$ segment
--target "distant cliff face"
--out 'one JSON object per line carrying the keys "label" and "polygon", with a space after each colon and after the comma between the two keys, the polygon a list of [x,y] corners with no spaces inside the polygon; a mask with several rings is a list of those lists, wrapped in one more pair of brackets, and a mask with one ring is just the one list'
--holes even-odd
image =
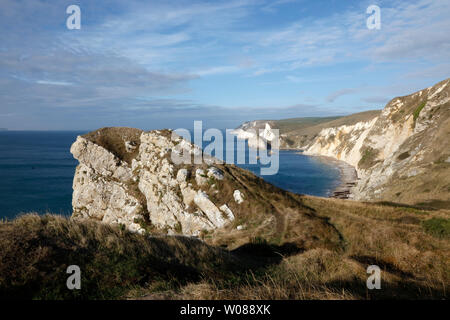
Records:
{"label": "distant cliff face", "polygon": [[[321,124],[322,128],[312,127],[310,134],[296,134],[294,130],[281,135],[281,146],[302,149],[304,154],[330,156],[353,165],[357,170],[360,181],[352,191],[355,200],[384,200],[410,203],[431,202],[450,206],[450,80],[448,79],[433,86],[410,95],[393,99],[389,102],[379,115],[369,114],[366,120],[337,126],[331,125],[337,121],[344,122],[345,118]],[[259,121],[246,123],[245,127],[257,127],[262,125]]]}
{"label": "distant cliff face", "polygon": [[390,101],[379,116],[367,122],[360,122],[350,126],[323,129],[317,137],[305,147],[305,153],[312,155],[328,155],[345,161],[355,166],[361,179],[357,186],[353,189],[355,199],[378,199],[410,202],[440,200],[449,200],[450,188],[449,174],[450,148],[449,140],[450,136],[450,80],[445,80],[431,87],[407,96],[396,98]]}
{"label": "distant cliff face", "polygon": [[238,139],[247,140],[249,147],[254,149],[265,150],[269,144],[278,149],[279,145],[279,134],[278,130],[274,131],[267,121],[261,129],[261,124],[256,121],[251,122],[253,123],[246,123],[242,126],[232,131],[232,133],[236,135]]}

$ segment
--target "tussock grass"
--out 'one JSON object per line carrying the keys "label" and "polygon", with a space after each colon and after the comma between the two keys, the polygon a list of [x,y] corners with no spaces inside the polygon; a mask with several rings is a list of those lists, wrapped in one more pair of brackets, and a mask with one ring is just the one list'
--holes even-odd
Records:
{"label": "tussock grass", "polygon": [[[9,222],[5,221],[0,224],[0,298],[42,299],[99,299],[116,298],[122,296],[126,290],[136,286],[141,286],[158,281],[168,281],[174,283],[181,283],[198,279],[202,276],[219,277],[224,273],[238,270],[245,264],[226,251],[206,245],[198,240],[186,237],[145,237],[95,222],[75,222],[61,216],[28,214]],[[69,265],[77,265],[81,268],[82,282],[82,290],[68,290],[66,286],[66,270]]]}
{"label": "tussock grass", "polygon": [[[275,196],[272,203],[267,194],[273,187],[268,184],[258,188],[258,179],[251,183],[232,169],[229,170],[248,186],[245,192],[247,199],[254,197],[263,203],[259,209],[272,208],[275,213],[254,211],[244,206],[251,214],[240,216],[246,223],[246,230],[238,231],[231,227],[206,234],[205,241],[179,236],[141,236],[93,221],[75,222],[59,216],[31,214],[0,223],[0,297],[34,299],[104,299],[108,298],[141,299],[447,299],[450,279],[450,245],[447,233],[450,211],[417,207],[392,203],[370,203],[287,194]],[[70,291],[66,287],[66,267],[73,264],[79,265],[82,272],[82,289]],[[367,290],[367,266],[377,264],[382,270],[381,290]],[[260,190],[258,199],[254,192]]]}
{"label": "tussock grass", "polygon": [[[343,247],[331,249],[323,247],[290,251],[275,245],[267,239],[258,237],[251,239],[250,243],[237,249],[241,254],[266,255],[270,252],[280,255],[279,263],[270,264],[264,269],[252,270],[220,279],[204,278],[198,282],[192,282],[175,290],[164,291],[164,295],[153,292],[143,296],[147,299],[342,299],[440,299],[448,297],[447,290],[450,279],[450,246],[448,240],[430,235],[422,223],[431,219],[441,219],[450,215],[450,211],[434,209],[430,211],[406,205],[383,203],[365,203],[345,200],[329,199],[305,196],[301,197],[304,206],[320,217],[326,218],[341,236]],[[376,264],[382,269],[381,290],[368,290],[366,286],[367,276],[367,266]],[[219,243],[225,235],[217,233],[214,241]],[[292,229],[302,229],[302,224],[296,224]],[[285,235],[284,241],[293,240]]]}
{"label": "tussock grass", "polygon": [[[216,183],[221,193],[217,195],[211,194],[210,196],[216,204],[226,203],[237,217],[234,223],[221,230],[217,230],[214,234],[210,234],[205,240],[212,245],[225,246],[231,250],[251,242],[253,238],[260,238],[272,244],[279,245],[290,243],[301,249],[309,249],[320,247],[339,250],[342,246],[339,234],[332,225],[328,223],[326,218],[318,217],[313,210],[303,204],[302,197],[278,188],[266,182],[262,179],[247,171],[232,165],[219,166],[225,174],[225,179]],[[244,203],[236,204],[233,197],[234,190],[240,190],[244,195]],[[245,229],[239,231],[235,230],[237,225],[244,225]]]}
{"label": "tussock grass", "polygon": [[[124,127],[106,127],[88,133],[82,136],[92,142],[104,148],[114,154],[115,156],[131,165],[132,158],[133,160],[136,157],[138,153],[140,142],[140,136],[143,131],[139,129]],[[131,152],[126,152],[125,141],[129,141],[134,143],[136,148]]]}

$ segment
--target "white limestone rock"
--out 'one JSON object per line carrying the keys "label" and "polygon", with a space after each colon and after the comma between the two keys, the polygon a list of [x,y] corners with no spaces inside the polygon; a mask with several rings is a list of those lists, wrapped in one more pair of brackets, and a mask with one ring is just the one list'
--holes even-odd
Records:
{"label": "white limestone rock", "polygon": [[79,136],[75,142],[71,147],[70,151],[77,160],[81,163],[85,163],[100,175],[122,181],[129,181],[132,177],[132,173],[127,163],[118,159],[115,155],[103,148],[80,136]]}
{"label": "white limestone rock", "polygon": [[214,204],[209,198],[205,192],[199,190],[194,198],[195,203],[208,218],[214,226],[219,228],[224,226],[227,221],[223,217],[221,212]]}
{"label": "white limestone rock", "polygon": [[225,215],[226,215],[228,220],[231,221],[232,221],[236,218],[235,217],[231,209],[225,204],[223,205],[219,208]]}
{"label": "white limestone rock", "polygon": [[[203,191],[195,189],[188,181],[190,171],[184,168],[176,170],[168,155],[180,145],[191,153],[198,154],[202,150],[182,139],[161,131],[141,132],[139,143],[124,141],[127,154],[137,150],[137,155],[130,161],[131,165],[121,159],[103,147],[92,142],[86,138],[79,136],[71,148],[71,152],[79,162],[73,181],[73,219],[92,219],[113,225],[124,225],[129,231],[144,234],[145,230],[136,220],[148,220],[156,227],[174,233],[181,228],[181,232],[186,235],[199,235],[202,230],[213,230],[224,226],[235,217],[227,210],[223,213],[208,197]],[[206,175],[203,169],[199,169],[194,173],[198,185],[206,184],[208,176],[220,180],[224,175],[219,169],[211,167]]]}
{"label": "white limestone rock", "polygon": [[240,190],[235,190],[233,194],[234,199],[236,203],[240,204],[243,203],[244,199],[244,197],[242,193],[241,194]]}
{"label": "white limestone rock", "polygon": [[[450,80],[448,79],[433,86],[410,95],[392,99],[385,107],[379,115],[367,121],[358,122],[352,125],[345,125],[337,127],[324,128],[312,141],[307,141],[305,145],[299,146],[304,150],[304,154],[311,155],[329,156],[347,162],[357,170],[359,181],[352,190],[354,200],[369,200],[375,198],[382,198],[384,192],[390,189],[395,183],[396,176],[403,177],[412,177],[425,173],[424,169],[441,156],[447,156],[445,149],[437,146],[443,144],[434,140],[441,130],[440,126],[444,126],[450,110],[446,106],[450,100]],[[372,156],[370,164],[361,166],[361,160]],[[422,104],[422,110],[418,109]]]}
{"label": "white limestone rock", "polygon": [[265,129],[261,132],[260,133],[260,137],[267,141],[271,142],[276,138],[276,134],[274,133],[272,129],[268,123],[265,124]]}
{"label": "white limestone rock", "polygon": [[179,183],[183,183],[186,182],[187,178],[188,178],[189,172],[187,169],[179,169],[177,173],[177,180]]}
{"label": "white limestone rock", "polygon": [[209,167],[207,171],[207,175],[208,177],[212,177],[217,180],[223,180],[224,178],[223,172],[219,169],[215,167]]}
{"label": "white limestone rock", "polygon": [[204,170],[199,168],[198,168],[195,173],[195,178],[197,185],[202,186],[206,184],[207,182],[207,175],[206,175]]}
{"label": "white limestone rock", "polygon": [[129,153],[133,152],[137,147],[137,143],[133,141],[126,141],[124,142],[126,150]]}

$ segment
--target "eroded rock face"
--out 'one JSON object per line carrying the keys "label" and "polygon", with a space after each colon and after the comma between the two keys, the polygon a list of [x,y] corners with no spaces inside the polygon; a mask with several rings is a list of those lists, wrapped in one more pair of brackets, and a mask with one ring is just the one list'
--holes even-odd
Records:
{"label": "eroded rock face", "polygon": [[[441,162],[450,154],[449,140],[450,98],[450,80],[444,80],[436,85],[407,96],[392,99],[386,106],[378,117],[366,122],[359,122],[353,125],[328,128],[323,129],[317,137],[305,146],[305,154],[330,156],[346,162],[356,167],[360,180],[352,192],[356,200],[377,199],[401,200],[395,194],[399,196],[407,192],[408,178],[426,174],[436,163]],[[399,181],[405,184],[398,190],[394,190]],[[427,179],[423,178],[419,181],[410,181],[418,185]]]}
{"label": "eroded rock face", "polygon": [[[381,112],[368,111],[364,116],[362,112],[354,118],[345,116],[337,122],[328,120],[316,125],[311,124],[305,128],[289,129],[280,136],[281,148],[300,149],[307,155],[326,156],[347,162],[356,169],[359,179],[350,196],[357,200],[383,200],[415,204],[423,201],[427,202],[437,200],[449,203],[450,191],[448,184],[450,173],[447,161],[450,157],[450,79],[446,79],[430,87],[409,95],[392,99]],[[265,128],[263,135],[267,136],[271,126],[277,128],[277,122],[257,120],[242,124],[235,132],[238,138],[250,140],[257,130]]]}
{"label": "eroded rock face", "polygon": [[[208,179],[217,180],[224,179],[223,172],[215,167],[197,168],[183,168],[172,163],[170,154],[173,149],[180,153],[185,150],[188,154],[196,154],[199,148],[180,138],[173,138],[170,131],[161,131],[141,132],[138,142],[123,141],[123,153],[138,152],[129,162],[121,160],[120,148],[115,146],[115,153],[111,152],[106,145],[113,145],[107,131],[102,131],[103,137],[99,140],[94,133],[87,137],[79,136],[71,148],[71,152],[80,163],[76,170],[73,185],[73,198],[72,202],[74,219],[94,219],[111,224],[121,224],[131,231],[145,233],[145,222],[161,230],[165,230],[169,233],[182,233],[188,235],[198,235],[202,231],[207,231],[222,227],[234,220],[234,215],[227,205],[222,203],[216,205],[201,188],[207,185]],[[103,145],[92,142],[90,137],[95,137],[94,141],[108,141]],[[194,186],[188,179],[193,175],[197,181]]]}

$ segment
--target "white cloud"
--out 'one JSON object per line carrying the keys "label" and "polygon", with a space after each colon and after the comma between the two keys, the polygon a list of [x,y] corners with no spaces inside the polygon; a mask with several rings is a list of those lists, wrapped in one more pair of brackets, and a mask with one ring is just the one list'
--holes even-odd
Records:
{"label": "white cloud", "polygon": [[274,1],[269,1],[267,5],[264,6],[260,9],[263,11],[272,13],[276,11],[278,7],[284,5],[297,2],[300,0],[276,0]]}
{"label": "white cloud", "polygon": [[195,74],[200,76],[204,76],[221,74],[225,74],[234,73],[242,70],[240,68],[236,66],[215,66],[217,67],[213,67],[193,72]]}
{"label": "white cloud", "polygon": [[331,93],[326,97],[327,102],[333,102],[338,98],[342,96],[355,93],[361,90],[360,88],[344,88]]}
{"label": "white cloud", "polygon": [[39,80],[35,82],[39,84],[49,85],[64,86],[69,86],[74,84],[70,82],[59,81],[43,80]]}

